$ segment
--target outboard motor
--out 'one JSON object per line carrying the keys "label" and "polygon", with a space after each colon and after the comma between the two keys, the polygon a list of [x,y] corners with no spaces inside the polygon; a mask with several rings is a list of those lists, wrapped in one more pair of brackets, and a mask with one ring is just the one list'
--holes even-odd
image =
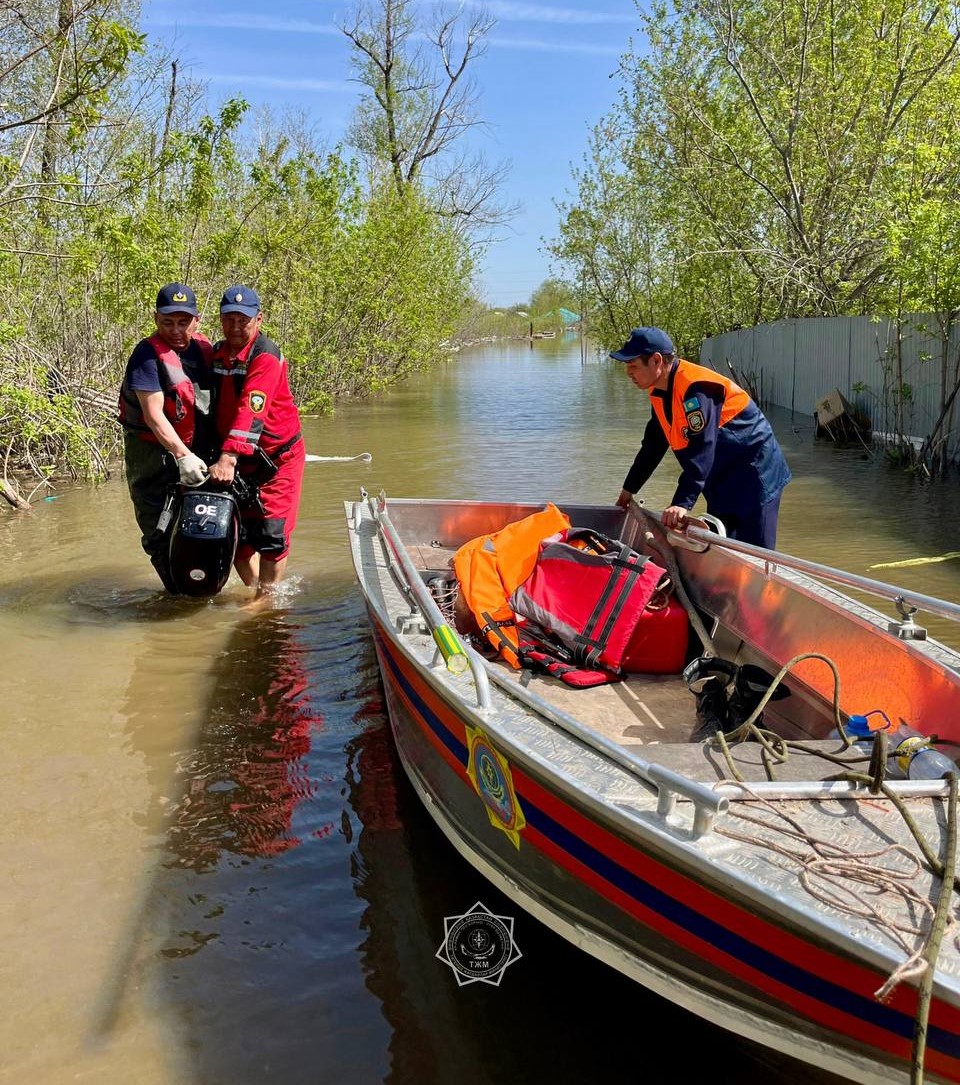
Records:
{"label": "outboard motor", "polygon": [[174,593],[198,597],[215,595],[223,588],[230,574],[238,542],[240,516],[236,496],[224,490],[200,488],[181,490],[174,502],[172,527],[169,545],[169,586]]}

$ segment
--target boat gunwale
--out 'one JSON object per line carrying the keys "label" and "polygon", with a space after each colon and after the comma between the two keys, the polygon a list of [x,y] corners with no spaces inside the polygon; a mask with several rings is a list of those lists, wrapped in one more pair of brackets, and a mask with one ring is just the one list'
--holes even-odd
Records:
{"label": "boat gunwale", "polygon": [[[475,676],[481,666],[488,681],[541,716],[660,793],[666,786],[716,816],[726,808],[718,800],[747,801],[776,797],[783,786],[775,781],[752,781],[749,786],[754,795],[743,795],[743,789],[724,783],[707,784],[688,775],[640,757],[590,727],[507,676],[471,646],[461,642]],[[824,605],[866,629],[889,638],[892,646],[911,654],[926,667],[955,669],[916,646],[918,642],[954,656],[960,674],[960,654],[934,640],[921,642],[903,641],[888,634],[885,615],[866,604],[851,600],[863,613],[851,614],[832,599],[824,599],[824,591],[845,601],[845,595],[801,572],[750,553],[735,555],[753,567],[766,565],[762,575],[771,581],[780,579],[819,604]],[[443,624],[443,617],[410,561],[401,535],[388,512],[382,514],[394,538],[385,538],[380,528],[381,516],[370,499],[367,506],[384,544],[393,551],[404,572],[411,592],[416,596],[431,625]],[[907,780],[888,780],[886,786],[900,798],[945,797],[949,788],[944,780]],[[888,798],[869,791],[869,786],[851,783],[823,788],[823,793],[808,798],[839,799]],[[432,506],[473,506],[487,504],[479,501],[399,498],[389,502],[412,507]],[[820,693],[800,680],[811,696],[824,706],[829,703]],[[602,506],[564,504],[563,508],[602,511]],[[640,505],[627,515],[658,518]],[[812,777],[806,784],[812,792],[821,782]],[[797,792],[800,782],[796,780],[788,790]],[[485,699],[478,686],[478,696],[482,708]],[[387,508],[385,494],[378,499]]]}
{"label": "boat gunwale", "polygon": [[[823,943],[825,930],[833,936],[831,948],[886,978],[902,961],[902,954],[892,945],[863,940],[851,926],[805,905],[799,893],[785,898],[765,889],[734,864],[718,864],[719,853],[733,853],[738,849],[729,838],[713,833],[695,839],[690,831],[661,817],[653,805],[645,809],[630,805],[630,800],[605,797],[588,781],[571,776],[542,753],[511,736],[505,722],[481,715],[459,697],[453,683],[465,676],[449,676],[443,667],[430,666],[413,656],[411,644],[382,620],[379,626],[420,677],[462,722],[479,729],[515,764],[547,791],[555,790],[562,799],[607,831],[619,834],[627,845],[647,855],[652,849],[669,860],[666,864],[680,875],[752,913],[766,916],[766,921],[790,931],[805,941]],[[960,1010],[960,975],[937,973],[934,996],[946,1006]],[[594,772],[600,767],[634,777],[570,735],[561,735],[596,758],[599,764],[592,766]],[[751,851],[766,852],[762,845],[751,845]],[[462,706],[470,714],[467,720],[458,710]]]}

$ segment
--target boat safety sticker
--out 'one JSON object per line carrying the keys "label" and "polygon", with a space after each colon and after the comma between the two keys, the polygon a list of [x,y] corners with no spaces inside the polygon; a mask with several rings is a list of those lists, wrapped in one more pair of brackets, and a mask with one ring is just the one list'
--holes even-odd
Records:
{"label": "boat safety sticker", "polygon": [[508,761],[493,747],[485,734],[480,730],[465,726],[468,742],[467,773],[477,793],[483,801],[492,826],[504,832],[519,851],[520,833],[525,827],[526,822],[515,791]]}
{"label": "boat safety sticker", "polygon": [[249,409],[254,413],[259,414],[264,410],[267,398],[265,392],[254,390],[249,393],[248,398]]}

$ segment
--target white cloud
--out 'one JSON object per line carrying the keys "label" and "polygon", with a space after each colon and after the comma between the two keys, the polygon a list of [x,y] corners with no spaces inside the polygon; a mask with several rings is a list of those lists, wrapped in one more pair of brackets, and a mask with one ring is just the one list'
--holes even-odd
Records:
{"label": "white cloud", "polygon": [[202,28],[248,30],[341,36],[342,32],[333,23],[319,23],[302,20],[295,20],[253,15],[223,15],[187,14],[183,15],[161,15],[149,16],[145,21],[150,25],[181,28]]}
{"label": "white cloud", "polygon": [[[335,24],[248,14],[226,15],[209,15],[198,12],[180,15],[158,14],[146,20],[155,27],[244,30],[271,33],[313,34],[342,37],[342,32]],[[633,16],[574,10],[498,0],[492,4],[479,0],[466,0],[468,5],[482,6],[501,19],[565,25],[608,22],[635,23]],[[625,44],[605,44],[585,42],[574,38],[551,40],[502,37],[494,32],[488,39],[489,45],[512,50],[619,57]]]}
{"label": "white cloud", "polygon": [[241,88],[246,85],[252,85],[269,89],[299,90],[317,92],[343,92],[356,93],[357,85],[341,81],[330,81],[307,78],[291,78],[254,75],[244,73],[222,74],[217,73],[211,74],[201,73],[199,78],[214,84],[236,85]]}
{"label": "white cloud", "polygon": [[465,0],[464,6],[473,6],[482,7],[498,20],[575,25],[636,24],[638,19],[635,13],[605,12],[523,3],[515,3],[510,0]]}
{"label": "white cloud", "polygon": [[611,45],[593,44],[574,40],[566,41],[560,40],[552,41],[528,39],[504,38],[494,34],[489,39],[489,45],[496,47],[529,51],[584,54],[613,57],[620,57],[626,48],[626,41],[620,45]]}

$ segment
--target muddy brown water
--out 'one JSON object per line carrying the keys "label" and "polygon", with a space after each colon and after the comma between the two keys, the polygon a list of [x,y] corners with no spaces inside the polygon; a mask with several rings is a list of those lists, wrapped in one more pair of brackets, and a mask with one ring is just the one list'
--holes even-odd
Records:
{"label": "muddy brown water", "polygon": [[[309,464],[286,596],[272,609],[250,610],[247,592],[233,579],[217,599],[201,603],[165,598],[141,552],[123,481],[64,488],[26,514],[0,513],[0,711],[5,754],[0,761],[0,827],[6,876],[0,900],[0,1081],[21,1083],[135,1082],[139,1085],[358,1082],[808,1082],[813,1073],[685,1014],[575,950],[500,897],[451,850],[411,793],[390,748],[373,649],[349,559],[341,502],[365,488],[395,496],[613,501],[647,419],[644,400],[612,362],[581,359],[576,340],[492,345],[469,352],[377,399],[341,406],[333,417],[305,420],[308,450],[325,456],[372,452],[372,464]],[[956,483],[924,485],[862,452],[814,442],[811,418],[770,411],[796,478],[784,495],[779,542],[783,550],[943,598],[960,599],[960,561],[952,559],[895,570],[868,572],[873,563],[942,556],[959,547]],[[462,914],[476,902],[516,918],[515,936],[523,955],[498,986],[457,987],[450,969],[436,959],[446,916]],[[643,495],[653,508],[669,502],[677,469],[668,457]],[[931,633],[960,648],[957,627],[931,618]]]}

